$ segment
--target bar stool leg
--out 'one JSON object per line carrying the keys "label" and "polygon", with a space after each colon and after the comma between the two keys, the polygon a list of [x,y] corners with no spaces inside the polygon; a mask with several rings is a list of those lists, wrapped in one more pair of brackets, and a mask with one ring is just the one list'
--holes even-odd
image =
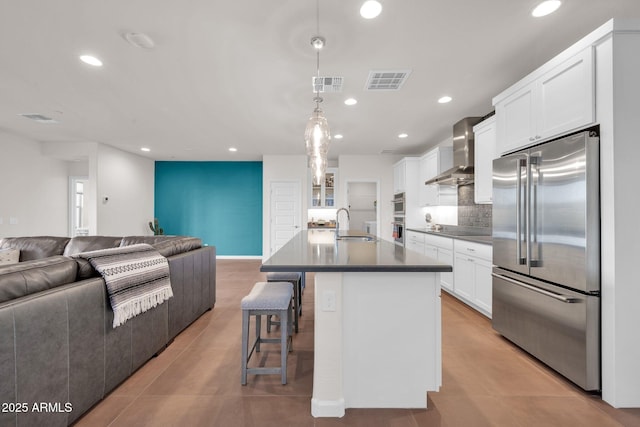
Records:
{"label": "bar stool leg", "polygon": [[299,281],[298,281],[294,283],[293,282],[294,296],[294,314],[293,316],[295,328],[295,332],[298,333],[299,314],[300,306],[299,302],[300,294]]}
{"label": "bar stool leg", "polygon": [[255,315],[256,331],[256,352],[260,352],[260,345],[262,340],[261,337],[261,320],[262,316],[260,315]]}
{"label": "bar stool leg", "polygon": [[246,386],[247,382],[248,345],[249,327],[250,329],[249,320],[250,318],[248,310],[243,310],[242,325],[242,351],[241,358],[242,356],[241,367],[241,384]]}
{"label": "bar stool leg", "polygon": [[281,312],[281,329],[281,381],[284,386],[287,382],[287,359],[288,347],[290,318],[288,309]]}

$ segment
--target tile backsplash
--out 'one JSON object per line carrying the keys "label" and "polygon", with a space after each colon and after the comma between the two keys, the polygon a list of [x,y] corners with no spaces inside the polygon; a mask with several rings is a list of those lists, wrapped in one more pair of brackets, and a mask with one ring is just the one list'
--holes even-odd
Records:
{"label": "tile backsplash", "polygon": [[458,225],[463,226],[485,227],[490,228],[492,227],[492,204],[474,204],[474,184],[469,185],[461,186],[458,187]]}

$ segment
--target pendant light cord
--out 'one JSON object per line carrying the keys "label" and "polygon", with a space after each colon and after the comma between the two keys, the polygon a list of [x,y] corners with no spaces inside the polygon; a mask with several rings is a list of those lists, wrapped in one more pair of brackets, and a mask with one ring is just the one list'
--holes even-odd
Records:
{"label": "pendant light cord", "polygon": [[[320,77],[320,49],[316,48],[316,60],[317,58],[316,66],[316,70],[317,74],[316,77],[316,81],[314,85],[315,92],[316,110],[319,109],[319,104],[321,100],[319,96],[319,86],[318,82]],[[320,37],[320,13],[319,0],[316,0],[316,36]]]}

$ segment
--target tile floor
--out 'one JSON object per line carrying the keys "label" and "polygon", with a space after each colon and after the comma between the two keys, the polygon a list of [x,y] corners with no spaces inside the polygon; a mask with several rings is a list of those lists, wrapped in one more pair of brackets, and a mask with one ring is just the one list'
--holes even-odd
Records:
{"label": "tile floor", "polygon": [[[581,426],[640,426],[640,409],[614,409],[595,396],[583,392],[502,338],[492,330],[489,320],[443,292],[443,386],[440,391],[428,393],[428,410],[368,409],[349,409],[342,419],[315,419],[310,415],[313,363],[313,274],[309,275],[303,299],[303,315],[300,320],[300,332],[294,336],[294,351],[289,355],[288,384],[282,387],[279,375],[249,376],[248,385],[240,386],[240,351],[241,323],[240,300],[257,281],[264,280],[264,274],[259,272],[260,262],[255,260],[218,260],[216,309],[206,313],[182,333],[159,355],[151,360],[76,423],[77,426],[174,426],[178,427],[213,426],[230,427],[337,426],[388,427],[439,426]],[[278,345],[265,347],[255,362],[278,363]]]}

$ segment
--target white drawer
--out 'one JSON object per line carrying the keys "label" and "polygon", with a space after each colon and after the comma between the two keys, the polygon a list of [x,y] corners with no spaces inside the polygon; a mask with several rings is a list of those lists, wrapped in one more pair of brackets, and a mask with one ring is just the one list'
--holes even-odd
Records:
{"label": "white drawer", "polygon": [[476,257],[484,259],[488,261],[492,261],[492,246],[487,244],[483,244],[479,243],[456,239],[455,242],[455,252],[459,253],[463,253],[467,255]]}
{"label": "white drawer", "polygon": [[433,245],[444,249],[453,250],[453,239],[448,237],[436,236],[432,234],[424,234],[425,243]]}
{"label": "white drawer", "polygon": [[424,243],[424,239],[425,235],[423,233],[411,231],[410,230],[406,232],[406,234],[407,240],[410,241],[418,243]]}

